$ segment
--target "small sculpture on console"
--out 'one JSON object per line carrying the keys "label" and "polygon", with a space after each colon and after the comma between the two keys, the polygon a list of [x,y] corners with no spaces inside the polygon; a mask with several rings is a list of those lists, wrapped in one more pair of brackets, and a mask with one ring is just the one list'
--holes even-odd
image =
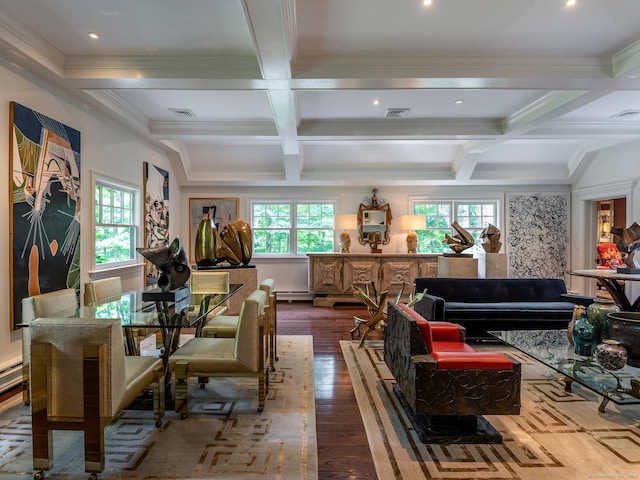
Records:
{"label": "small sculpture on console", "polygon": [[640,249],[640,225],[635,221],[630,227],[626,228],[611,227],[611,233],[619,236],[620,240],[618,241],[617,246],[621,253],[626,254],[623,259],[628,268],[640,268],[640,259],[635,254],[638,249]]}
{"label": "small sculpture on console", "polygon": [[502,243],[500,240],[500,231],[495,225],[490,224],[482,231],[481,236],[483,239],[482,247],[483,247],[486,253],[499,253]]}
{"label": "small sculpture on console", "polygon": [[168,247],[148,248],[136,248],[137,252],[143,256],[153,264],[157,266],[160,271],[157,283],[159,288],[163,291],[173,290],[186,284],[190,276],[190,270],[186,254],[179,236],[177,236]]}
{"label": "small sculpture on console", "polygon": [[209,210],[200,222],[198,226],[195,243],[195,255],[197,267],[208,267],[216,265],[222,262],[226,262],[232,265],[248,265],[252,256],[252,234],[250,225],[245,220],[238,220],[223,227],[221,235],[217,229]]}
{"label": "small sculpture on console", "polygon": [[471,234],[460,226],[457,221],[453,221],[452,226],[457,232],[455,235],[451,236],[449,234],[445,234],[445,238],[441,243],[447,243],[452,250],[457,254],[461,254],[465,250],[473,246],[475,242]]}

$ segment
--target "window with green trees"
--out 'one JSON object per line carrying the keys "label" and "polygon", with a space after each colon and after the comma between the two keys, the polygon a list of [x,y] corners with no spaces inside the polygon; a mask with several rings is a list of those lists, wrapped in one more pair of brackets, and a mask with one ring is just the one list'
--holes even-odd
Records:
{"label": "window with green trees", "polygon": [[137,191],[134,189],[104,182],[97,181],[95,187],[95,266],[115,266],[121,264],[134,263],[136,254],[136,199]]}
{"label": "window with green trees", "polygon": [[485,201],[465,201],[444,200],[440,201],[413,201],[413,210],[415,214],[424,214],[426,218],[425,229],[416,231],[418,238],[418,251],[422,253],[444,253],[451,252],[447,244],[442,242],[446,234],[455,235],[455,231],[451,226],[454,220],[472,235],[477,245],[481,245],[481,233],[490,223],[498,227],[498,208],[499,202],[495,200]]}
{"label": "window with green trees", "polygon": [[330,252],[334,251],[334,228],[335,206],[334,202],[267,202],[253,201],[252,209],[253,253],[283,255]]}

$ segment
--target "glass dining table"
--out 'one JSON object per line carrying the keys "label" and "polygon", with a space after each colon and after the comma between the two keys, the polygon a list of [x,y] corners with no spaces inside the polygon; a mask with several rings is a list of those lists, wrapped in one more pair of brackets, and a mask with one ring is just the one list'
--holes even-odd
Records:
{"label": "glass dining table", "polygon": [[229,285],[228,293],[197,294],[190,294],[188,287],[182,287],[182,291],[160,292],[155,286],[126,292],[120,296],[111,298],[93,305],[83,305],[73,312],[62,312],[61,316],[78,316],[86,318],[119,318],[122,324],[127,354],[136,355],[140,353],[135,339],[140,330],[157,331],[161,333],[163,346],[161,353],[163,363],[167,368],[169,356],[175,351],[179,344],[180,333],[185,328],[194,328],[197,334],[201,329],[208,315],[223,304],[246,285],[240,283]]}

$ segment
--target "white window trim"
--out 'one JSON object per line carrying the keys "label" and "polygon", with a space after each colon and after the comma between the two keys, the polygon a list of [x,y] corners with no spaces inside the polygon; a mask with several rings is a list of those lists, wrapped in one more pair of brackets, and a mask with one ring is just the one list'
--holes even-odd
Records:
{"label": "white window trim", "polygon": [[93,170],[91,172],[91,204],[90,208],[91,228],[91,244],[90,248],[92,269],[89,273],[103,272],[109,270],[117,270],[125,268],[138,267],[144,266],[144,262],[140,262],[137,252],[131,260],[116,262],[111,262],[104,264],[96,264],[95,233],[96,226],[95,213],[95,190],[98,183],[112,186],[116,188],[127,189],[133,191],[133,220],[135,239],[136,244],[140,244],[140,223],[142,207],[142,186],[103,174]]}

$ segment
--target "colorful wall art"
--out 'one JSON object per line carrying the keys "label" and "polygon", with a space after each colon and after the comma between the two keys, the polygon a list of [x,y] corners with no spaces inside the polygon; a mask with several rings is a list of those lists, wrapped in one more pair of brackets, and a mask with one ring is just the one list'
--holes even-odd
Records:
{"label": "colorful wall art", "polygon": [[[145,208],[145,248],[157,248],[169,246],[169,172],[143,161],[143,168]],[[157,277],[159,272],[156,266],[150,262],[146,260],[146,275],[148,280]]]}
{"label": "colorful wall art", "polygon": [[11,291],[11,328],[15,329],[22,317],[21,298],[66,288],[80,288],[80,132],[38,112],[15,102],[10,102],[10,144],[9,151],[10,173],[10,197]]}

